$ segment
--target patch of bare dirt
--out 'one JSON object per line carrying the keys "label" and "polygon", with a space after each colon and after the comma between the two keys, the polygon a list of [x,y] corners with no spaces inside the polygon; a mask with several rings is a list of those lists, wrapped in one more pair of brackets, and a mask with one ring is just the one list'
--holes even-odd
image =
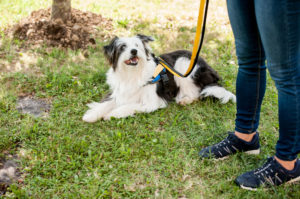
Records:
{"label": "patch of bare dirt", "polygon": [[[11,62],[7,60],[5,55],[3,51],[3,56],[1,56],[1,51],[0,54],[0,75],[1,73],[12,72],[17,72],[21,71],[39,75],[37,74],[41,73],[37,67],[33,67],[37,64],[38,57],[36,54],[22,49],[20,52],[16,53],[14,53],[14,58]],[[16,51],[19,51],[21,49],[16,49]]]}
{"label": "patch of bare dirt", "polygon": [[76,9],[72,9],[72,15],[71,19],[64,23],[60,20],[50,20],[51,16],[51,8],[48,9],[42,9],[35,11],[33,11],[29,17],[25,18],[8,31],[10,35],[11,35],[15,38],[26,41],[26,43],[35,45],[39,45],[45,43],[48,45],[58,47],[62,47],[74,49],[85,48],[96,43],[95,38],[101,38],[105,39],[109,37],[105,32],[113,29],[112,20],[103,17],[99,14],[97,14],[90,12],[84,12]]}
{"label": "patch of bare dirt", "polygon": [[[0,197],[6,193],[7,189],[13,182],[17,181],[20,174],[17,167],[17,163],[13,160],[6,160],[5,158],[1,157],[0,158]],[[16,158],[15,156],[14,158]]]}
{"label": "patch of bare dirt", "polygon": [[51,108],[51,106],[50,102],[47,101],[42,99],[36,99],[32,97],[28,96],[24,97],[20,97],[18,101],[17,102],[17,110],[22,113],[24,114],[28,114],[32,115],[36,117],[47,117],[49,112]]}

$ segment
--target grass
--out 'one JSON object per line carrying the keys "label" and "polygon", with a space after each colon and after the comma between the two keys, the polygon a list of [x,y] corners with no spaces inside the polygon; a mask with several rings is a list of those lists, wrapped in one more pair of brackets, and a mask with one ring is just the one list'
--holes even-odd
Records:
{"label": "grass", "polygon": [[[274,148],[278,135],[277,106],[277,96],[275,87],[272,81],[268,78],[268,88],[262,108],[262,115],[260,128],[261,134],[262,153],[256,157],[243,154],[237,154],[224,161],[198,160],[197,153],[200,149],[224,138],[227,130],[234,128],[235,105],[231,103],[224,105],[210,99],[196,102],[191,105],[184,107],[171,103],[168,108],[149,114],[142,114],[126,119],[116,119],[89,124],[82,122],[81,117],[87,109],[86,104],[92,101],[99,101],[108,91],[108,87],[105,83],[105,73],[108,68],[102,52],[102,47],[107,41],[98,40],[96,49],[88,49],[89,58],[82,58],[80,50],[76,51],[44,47],[32,50],[18,50],[22,42],[2,37],[0,41],[0,68],[20,63],[21,69],[3,70],[0,76],[0,151],[19,155],[24,181],[11,186],[6,198],[298,198],[300,193],[299,185],[286,185],[269,189],[262,188],[255,192],[251,192],[240,189],[234,185],[233,180],[240,174],[256,167],[264,162],[265,158],[274,154]],[[90,0],[84,1],[72,0],[74,7],[102,14],[113,19],[115,28],[107,34],[126,35],[141,33],[153,35],[156,39],[152,46],[156,54],[180,48],[191,49],[191,41],[194,36],[198,3],[191,0],[185,1],[162,1],[158,0],[128,1],[98,1]],[[223,78],[222,85],[234,92],[237,69],[233,40],[223,2],[211,2],[207,32],[202,55],[219,73]],[[1,30],[28,15],[31,11],[49,6],[51,1],[39,1],[1,0],[0,5],[2,15],[0,22]],[[48,118],[37,118],[19,113],[16,109],[16,103],[18,96],[24,94],[32,94],[39,98],[48,99],[53,103]],[[23,60],[27,56],[34,60],[28,64]]]}

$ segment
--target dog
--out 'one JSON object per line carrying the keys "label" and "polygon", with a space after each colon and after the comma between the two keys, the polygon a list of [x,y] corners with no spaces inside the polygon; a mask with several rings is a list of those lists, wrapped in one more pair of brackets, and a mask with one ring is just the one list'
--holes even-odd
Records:
{"label": "dog", "polygon": [[[199,56],[196,66],[188,77],[184,78],[173,76],[170,72],[166,71],[168,81],[160,81],[154,84],[150,83],[157,65],[156,58],[152,52],[149,42],[155,41],[152,37],[139,34],[133,37],[113,38],[109,45],[104,46],[104,54],[111,66],[106,75],[106,81],[110,88],[111,92],[108,96],[99,103],[95,102],[88,104],[89,110],[83,115],[83,121],[92,123],[100,119],[108,120],[112,118],[125,118],[133,115],[137,113],[148,113],[166,107],[170,101],[175,100],[177,104],[185,105],[189,104],[200,98],[211,96],[220,99],[221,103],[227,103],[229,100],[236,101],[235,95],[218,84],[220,78],[216,71],[211,67]],[[178,50],[173,52],[164,54],[159,56],[181,73],[185,73],[189,65],[191,57],[191,52],[184,50]]]}

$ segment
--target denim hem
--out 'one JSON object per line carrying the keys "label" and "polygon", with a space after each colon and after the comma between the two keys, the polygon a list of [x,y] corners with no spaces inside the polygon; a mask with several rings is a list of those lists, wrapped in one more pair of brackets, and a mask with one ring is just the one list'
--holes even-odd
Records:
{"label": "denim hem", "polygon": [[257,129],[253,130],[255,129],[250,130],[244,129],[237,127],[235,127],[235,131],[236,131],[240,133],[248,134],[252,134],[252,133],[256,132]]}
{"label": "denim hem", "polygon": [[281,160],[286,161],[292,161],[296,159],[297,159],[297,155],[281,156],[283,155],[280,155],[276,150],[276,152],[275,156]]}

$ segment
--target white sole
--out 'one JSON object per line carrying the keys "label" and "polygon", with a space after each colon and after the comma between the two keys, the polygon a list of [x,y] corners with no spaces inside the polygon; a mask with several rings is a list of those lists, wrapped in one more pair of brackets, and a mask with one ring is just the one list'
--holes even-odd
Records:
{"label": "white sole", "polygon": [[[258,150],[254,150],[243,152],[249,155],[256,155],[260,154],[260,149],[256,149]],[[228,155],[224,157],[220,158],[216,158],[214,159],[218,161],[223,160],[229,158],[232,154],[230,155]]]}
{"label": "white sole", "polygon": [[253,191],[257,191],[257,188],[246,187],[242,185],[240,185],[241,188],[246,190]]}
{"label": "white sole", "polygon": [[[292,184],[297,182],[300,181],[300,176],[296,178],[286,182],[285,184]],[[257,190],[257,188],[245,187],[247,186],[240,185],[241,188],[246,190],[255,191]]]}
{"label": "white sole", "polygon": [[297,182],[300,181],[300,176],[287,182],[285,183],[288,184],[292,184]]}
{"label": "white sole", "polygon": [[230,155],[220,158],[214,158],[215,161],[221,161],[226,159],[230,157]]}
{"label": "white sole", "polygon": [[256,155],[260,154],[260,149],[258,149],[256,150],[247,151],[244,153],[251,155]]}

